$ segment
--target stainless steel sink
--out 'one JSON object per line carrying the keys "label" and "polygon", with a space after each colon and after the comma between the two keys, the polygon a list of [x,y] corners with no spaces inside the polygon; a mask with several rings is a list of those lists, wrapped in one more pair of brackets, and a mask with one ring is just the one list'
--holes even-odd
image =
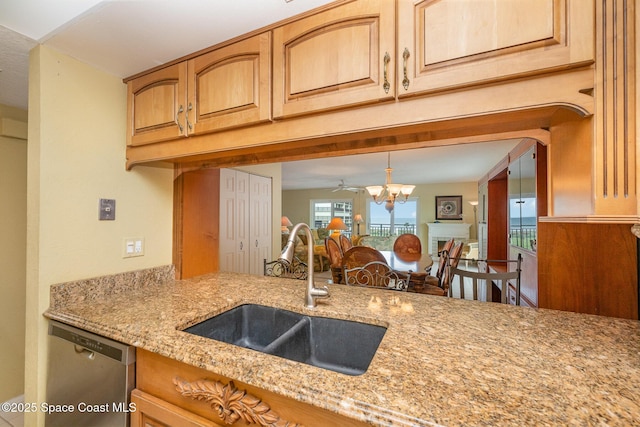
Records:
{"label": "stainless steel sink", "polygon": [[281,309],[253,304],[246,304],[235,308],[183,330],[186,332],[303,363],[349,375],[361,375],[366,371],[386,331],[386,327],[345,320],[304,315]]}

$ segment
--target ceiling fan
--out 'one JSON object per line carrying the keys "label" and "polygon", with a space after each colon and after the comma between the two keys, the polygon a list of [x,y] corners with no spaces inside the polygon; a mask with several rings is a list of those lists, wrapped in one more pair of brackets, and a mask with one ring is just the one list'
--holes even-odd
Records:
{"label": "ceiling fan", "polygon": [[349,186],[344,183],[344,180],[341,179],[340,182],[337,187],[332,190],[332,192],[345,191],[358,192],[358,191],[363,189],[364,188],[360,187]]}

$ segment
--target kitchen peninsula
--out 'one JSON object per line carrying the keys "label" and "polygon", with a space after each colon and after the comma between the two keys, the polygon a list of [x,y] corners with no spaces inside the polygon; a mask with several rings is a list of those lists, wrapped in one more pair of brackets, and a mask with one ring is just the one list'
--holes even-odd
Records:
{"label": "kitchen peninsula", "polygon": [[[303,308],[304,285],[302,281],[225,273],[216,273],[182,281],[170,280],[172,269],[167,267],[51,286],[51,304],[44,316],[138,347],[140,353],[175,362],[211,376],[232,379],[236,388],[250,387],[254,394],[277,412],[275,400],[288,400],[327,414],[325,420],[337,419],[353,420],[353,425],[397,426],[458,425],[631,425],[640,420],[640,322],[596,316],[398,292],[330,285],[331,299],[321,301],[315,311]],[[386,326],[387,331],[367,372],[359,376],[345,375],[185,333],[182,329],[244,303],[267,305],[316,316],[332,317]],[[295,409],[281,416],[289,422],[307,426],[332,425],[330,421],[306,420],[302,409],[297,420]],[[224,425],[206,402],[196,402],[211,414],[210,420]],[[175,392],[177,401],[189,401]]]}

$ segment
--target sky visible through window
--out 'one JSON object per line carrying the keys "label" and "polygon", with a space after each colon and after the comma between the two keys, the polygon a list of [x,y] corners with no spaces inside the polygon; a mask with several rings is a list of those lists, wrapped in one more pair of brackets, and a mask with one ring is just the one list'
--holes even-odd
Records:
{"label": "sky visible through window", "polygon": [[[417,204],[415,200],[408,200],[405,204],[396,203],[394,207],[395,224],[403,224],[407,223],[412,224],[416,224],[417,210]],[[391,214],[386,211],[384,204],[378,205],[374,202],[370,202],[369,222],[372,224],[385,224],[390,225]]]}

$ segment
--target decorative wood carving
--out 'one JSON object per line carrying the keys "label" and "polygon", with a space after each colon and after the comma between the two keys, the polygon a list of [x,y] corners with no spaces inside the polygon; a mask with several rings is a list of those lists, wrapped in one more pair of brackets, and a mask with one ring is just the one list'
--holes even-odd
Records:
{"label": "decorative wood carving", "polygon": [[278,414],[271,410],[270,406],[259,399],[243,390],[236,388],[232,380],[226,385],[219,381],[201,380],[190,382],[176,376],[173,381],[177,390],[182,396],[201,401],[207,402],[216,411],[218,416],[229,426],[239,420],[243,420],[246,424],[255,424],[266,427],[303,427],[302,425],[283,420]]}

